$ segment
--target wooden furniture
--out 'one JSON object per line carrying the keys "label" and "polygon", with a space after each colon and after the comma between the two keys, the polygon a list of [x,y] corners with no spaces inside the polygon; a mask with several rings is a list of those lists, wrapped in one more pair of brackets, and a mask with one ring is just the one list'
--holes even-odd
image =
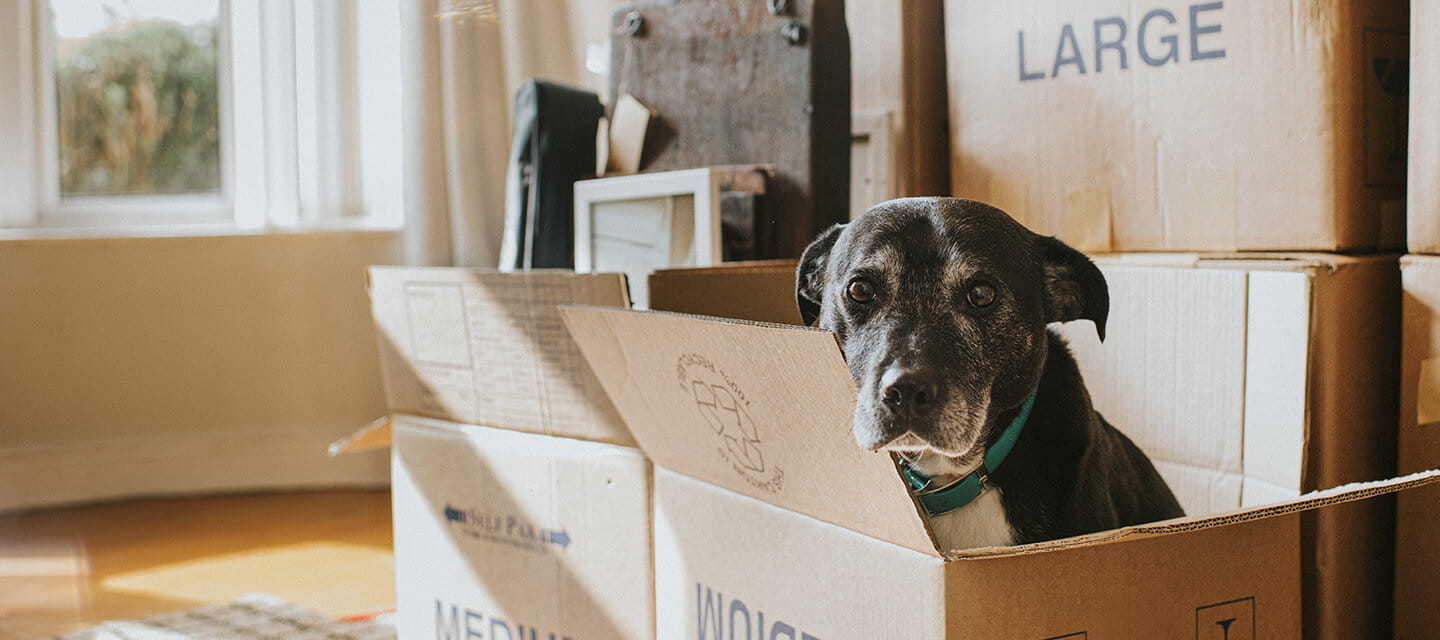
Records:
{"label": "wooden furniture", "polygon": [[838,0],[679,0],[672,3],[637,4],[617,10],[612,21],[611,103],[627,92],[658,113],[649,130],[641,167],[647,171],[685,169],[728,164],[771,164],[777,171],[763,211],[757,213],[754,258],[797,257],[820,230],[849,219],[851,76],[844,2]]}

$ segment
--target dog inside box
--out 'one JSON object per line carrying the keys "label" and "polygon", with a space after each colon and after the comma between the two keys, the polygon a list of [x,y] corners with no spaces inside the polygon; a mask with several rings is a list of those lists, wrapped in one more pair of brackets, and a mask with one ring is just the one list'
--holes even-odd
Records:
{"label": "dog inside box", "polygon": [[[941,558],[1000,558],[1081,547],[1215,525],[1237,510],[1254,515],[1256,506],[1293,500],[1305,492],[1349,482],[1387,477],[1384,438],[1374,438],[1374,424],[1392,424],[1385,401],[1387,314],[1349,314],[1345,301],[1360,296],[1382,307],[1397,302],[1386,277],[1394,259],[1272,254],[1263,257],[1171,255],[1101,258],[1114,303],[1107,340],[1101,345],[1088,325],[1065,329],[1099,411],[1128,433],[1151,458],[1192,517],[1154,526],[1130,528],[1046,544],[1004,549],[938,550],[890,456],[860,451],[848,433],[856,390],[831,335],[809,329],[753,326],[652,314],[567,308],[567,323],[638,440],[657,465],[657,535],[662,523],[663,485],[676,495],[689,477],[833,526]],[[1327,572],[1295,565],[1284,570],[1310,628],[1347,629],[1373,622],[1382,607],[1383,553],[1367,534],[1384,515],[1379,503],[1368,501],[1294,518],[1294,553],[1323,554]],[[799,322],[781,273],[790,265],[726,267],[665,271],[652,275],[653,309],[714,313],[707,301],[737,293],[774,301],[766,316]]]}

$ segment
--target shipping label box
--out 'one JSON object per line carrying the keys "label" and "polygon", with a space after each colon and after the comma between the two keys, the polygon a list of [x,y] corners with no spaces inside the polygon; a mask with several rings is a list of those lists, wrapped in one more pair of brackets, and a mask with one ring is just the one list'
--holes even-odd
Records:
{"label": "shipping label box", "polygon": [[577,302],[628,307],[623,276],[616,274],[578,275],[562,272],[500,273],[462,269],[374,267],[371,271],[371,290],[393,423],[392,458],[398,629],[401,640],[653,639],[653,568],[650,467],[561,324],[555,304]]}
{"label": "shipping label box", "polygon": [[[1399,462],[1401,472],[1425,466],[1440,467],[1440,256],[1408,256],[1403,258],[1401,268],[1404,294],[1403,331],[1400,369]],[[1440,491],[1428,487],[1401,495],[1397,501],[1395,610],[1395,640],[1421,640],[1435,637],[1440,625]]]}
{"label": "shipping label box", "polygon": [[950,1],[945,6],[953,195],[994,203],[1041,233],[1056,234],[1078,248],[1091,251],[1190,250],[1395,250],[1403,246],[1408,49],[1408,3],[1392,0],[1266,2],[1085,0],[1077,3]]}
{"label": "shipping label box", "polygon": [[398,629],[403,640],[525,639],[633,639],[654,637],[649,463],[638,449],[401,415],[394,420],[393,479]]}
{"label": "shipping label box", "polygon": [[[657,628],[661,637],[742,637],[746,628],[822,638],[873,637],[970,637],[1225,637],[1219,624],[1232,619],[1255,623],[1251,637],[1369,637],[1388,620],[1383,594],[1389,563],[1373,560],[1385,510],[1374,501],[1331,506],[1338,496],[1299,499],[1304,492],[1345,482],[1388,477],[1384,438],[1389,372],[1385,312],[1398,304],[1393,259],[1300,255],[1210,257],[1157,255],[1100,260],[1113,293],[1108,339],[1100,349],[1087,323],[1067,327],[1098,409],[1146,449],[1187,509],[1187,519],[1023,547],[971,551],[948,557],[936,551],[889,459],[860,451],[848,436],[855,391],[831,335],[796,327],[738,325],[683,316],[566,309],[567,322],[641,444],[656,461]],[[672,277],[684,285],[654,301],[658,308],[693,311],[716,287],[771,300],[774,316],[793,304],[793,286],[765,289],[753,268],[746,286],[726,287],[722,276],[689,269],[657,272],[651,282]],[[1366,299],[1367,314],[1353,314],[1353,300]]]}
{"label": "shipping label box", "polygon": [[1408,246],[1412,253],[1440,254],[1440,3],[1435,0],[1412,0],[1411,7],[1410,73],[1408,77],[1410,94],[1407,203]]}

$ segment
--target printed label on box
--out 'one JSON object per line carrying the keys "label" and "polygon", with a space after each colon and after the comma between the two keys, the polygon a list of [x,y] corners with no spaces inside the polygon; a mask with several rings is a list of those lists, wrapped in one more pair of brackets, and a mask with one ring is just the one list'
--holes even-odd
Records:
{"label": "printed label on box", "polygon": [[1255,636],[1255,609],[1253,596],[1226,602],[1196,608],[1196,640],[1253,640]]}

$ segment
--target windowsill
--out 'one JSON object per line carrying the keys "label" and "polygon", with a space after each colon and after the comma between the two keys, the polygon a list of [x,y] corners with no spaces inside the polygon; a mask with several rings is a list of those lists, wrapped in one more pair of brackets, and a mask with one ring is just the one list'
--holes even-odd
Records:
{"label": "windowsill", "polygon": [[130,239],[153,238],[285,236],[324,234],[367,233],[399,233],[401,229],[400,225],[362,222],[336,222],[328,224],[316,224],[297,227],[263,227],[259,228],[243,227],[228,223],[145,225],[0,227],[0,242],[34,240],[80,239]]}

